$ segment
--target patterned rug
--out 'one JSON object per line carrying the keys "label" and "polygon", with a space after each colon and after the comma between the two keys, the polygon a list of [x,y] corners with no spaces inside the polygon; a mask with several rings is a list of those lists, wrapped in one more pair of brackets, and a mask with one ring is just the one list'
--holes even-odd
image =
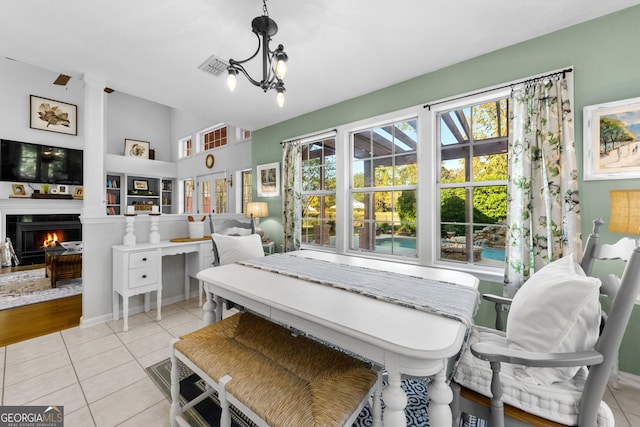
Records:
{"label": "patterned rug", "polygon": [[[406,412],[407,427],[425,427],[429,426],[427,411],[427,379],[402,379],[402,387],[408,398]],[[217,396],[213,396],[183,414],[191,426],[206,427],[218,427],[220,412],[219,403]],[[204,389],[204,382],[188,368],[179,362],[181,398],[183,404],[200,394]],[[152,380],[170,401],[170,374],[171,366],[170,359],[166,359],[146,369]],[[359,415],[352,427],[364,427],[372,425],[371,411],[367,404]],[[231,414],[233,427],[254,427],[253,423],[232,407]],[[486,425],[479,420],[471,419],[465,419],[464,427],[482,427]]]}
{"label": "patterned rug", "polygon": [[57,288],[51,288],[51,282],[50,278],[45,277],[45,268],[36,269],[0,274],[0,310],[31,304],[54,299],[62,298],[82,293],[82,279],[75,279],[63,280],[57,281]]}

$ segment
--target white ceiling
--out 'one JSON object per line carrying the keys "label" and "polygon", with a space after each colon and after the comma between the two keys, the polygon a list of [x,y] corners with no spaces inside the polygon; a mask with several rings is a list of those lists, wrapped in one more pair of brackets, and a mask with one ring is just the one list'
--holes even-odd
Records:
{"label": "white ceiling", "polygon": [[[254,130],[400,82],[488,52],[638,4],[640,0],[461,0],[454,1],[412,0],[268,0],[269,16],[277,22],[279,31],[272,41],[283,45],[289,56],[285,107],[277,107],[274,91],[264,93],[239,75],[237,90],[231,94],[226,87],[226,73],[216,78],[197,69],[212,53],[224,59],[246,59],[258,46],[250,24],[253,18],[262,14],[262,2],[257,0],[98,0],[0,0],[0,55],[78,78],[87,73],[105,80],[107,87],[222,122]],[[260,60],[253,59],[251,69],[255,79],[260,71]]]}

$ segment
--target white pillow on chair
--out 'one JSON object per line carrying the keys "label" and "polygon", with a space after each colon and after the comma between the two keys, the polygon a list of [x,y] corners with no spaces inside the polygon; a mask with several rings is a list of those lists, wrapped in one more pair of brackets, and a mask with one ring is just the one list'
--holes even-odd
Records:
{"label": "white pillow on chair", "polygon": [[[601,313],[599,297],[600,279],[586,276],[581,267],[574,260],[574,256],[570,255],[549,264],[538,271],[519,289],[514,298],[509,312],[506,333],[508,346],[519,350],[541,352],[568,352],[592,350],[598,338]],[[570,379],[575,375],[579,368],[536,368],[526,367],[519,373],[539,384],[549,384]]]}
{"label": "white pillow on chair", "polygon": [[264,251],[262,245],[260,236],[257,234],[252,234],[244,236],[229,236],[215,233],[211,235],[217,249],[220,262],[220,265],[230,264],[239,261],[252,259],[264,256]]}

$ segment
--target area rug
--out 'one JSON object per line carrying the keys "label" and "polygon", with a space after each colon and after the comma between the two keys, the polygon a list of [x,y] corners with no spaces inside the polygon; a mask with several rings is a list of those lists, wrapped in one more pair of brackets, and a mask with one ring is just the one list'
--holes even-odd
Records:
{"label": "area rug", "polygon": [[[425,427],[429,426],[427,411],[427,379],[402,379],[402,387],[408,398],[406,413],[407,427]],[[219,402],[216,396],[212,396],[183,414],[191,426],[208,427],[218,427],[220,413]],[[181,405],[194,398],[204,390],[204,382],[186,366],[178,361],[180,375]],[[169,358],[145,369],[148,374],[161,391],[171,400],[170,391],[170,378],[171,364]],[[253,423],[232,407],[231,409],[232,427],[254,427]],[[371,411],[368,404],[360,413],[353,427],[363,427],[372,425]],[[464,427],[484,427],[487,425],[481,420],[472,419],[465,419]]]}
{"label": "area rug", "polygon": [[45,276],[45,268],[0,274],[0,310],[71,296],[81,294],[82,292],[82,279],[75,279],[63,280],[57,281],[57,288],[51,288],[51,279]]}

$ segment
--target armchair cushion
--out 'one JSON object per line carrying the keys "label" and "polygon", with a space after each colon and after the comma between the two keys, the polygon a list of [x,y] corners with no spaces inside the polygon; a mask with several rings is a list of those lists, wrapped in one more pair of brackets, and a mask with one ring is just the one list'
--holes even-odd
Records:
{"label": "armchair cushion", "polygon": [[[541,417],[569,425],[577,425],[579,405],[587,375],[587,369],[583,367],[578,369],[576,375],[566,380],[552,385],[538,384],[522,380],[518,373],[519,366],[502,362],[500,376],[501,384],[503,388],[503,399],[505,403]],[[455,382],[467,388],[486,396],[491,396],[491,381],[492,373],[489,363],[473,356],[472,351],[465,351],[461,358],[454,376]],[[497,330],[477,326],[472,329],[469,341],[469,346],[478,342],[489,343],[504,347],[508,346],[505,333]],[[610,409],[605,402],[601,402],[598,413],[598,427],[614,426],[614,417]]]}
{"label": "armchair cushion", "polygon": [[239,261],[252,259],[265,256],[263,250],[260,236],[256,234],[252,234],[243,236],[230,236],[214,233],[212,236],[213,241],[216,246],[221,265],[233,263]]}
{"label": "armchair cushion", "polygon": [[[573,352],[593,349],[598,337],[601,314],[599,297],[600,279],[587,276],[571,255],[560,259],[547,265],[534,274],[517,292],[510,309],[506,331],[507,345],[512,349],[537,352]],[[515,370],[514,374],[530,382],[544,385],[569,380],[575,376],[579,368],[550,368],[520,367]]]}

